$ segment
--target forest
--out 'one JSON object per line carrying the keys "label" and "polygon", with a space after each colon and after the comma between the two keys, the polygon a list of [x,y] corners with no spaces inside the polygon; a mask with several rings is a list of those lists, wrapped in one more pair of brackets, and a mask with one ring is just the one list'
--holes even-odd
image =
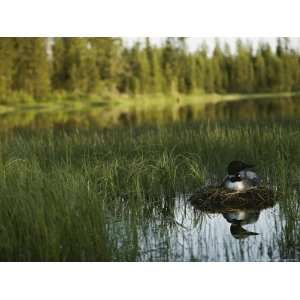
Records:
{"label": "forest", "polygon": [[110,99],[120,95],[127,95],[132,97],[137,95],[215,93],[221,94],[236,93],[286,92],[300,90],[300,51],[291,48],[289,38],[278,38],[275,50],[267,42],[261,42],[255,50],[250,42],[244,42],[238,38],[236,45],[236,51],[231,50],[228,44],[221,46],[217,38],[214,48],[210,52],[205,42],[194,52],[188,50],[186,38],[166,38],[161,45],[154,45],[148,37],[143,41],[137,41],[131,47],[127,47],[121,38],[84,38],[70,37],[48,38],[8,38],[0,38],[0,103],[2,104],[85,99],[91,97],[101,97]]}

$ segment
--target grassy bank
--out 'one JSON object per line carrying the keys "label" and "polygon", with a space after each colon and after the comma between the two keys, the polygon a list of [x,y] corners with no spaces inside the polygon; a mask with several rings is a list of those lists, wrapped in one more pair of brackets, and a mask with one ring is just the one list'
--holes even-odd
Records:
{"label": "grassy bank", "polygon": [[287,226],[283,225],[286,234],[280,237],[283,251],[300,246],[298,214],[299,210],[299,197],[294,191],[300,181],[299,122],[264,123],[260,122],[218,122],[214,123],[204,122],[200,123],[176,124],[162,127],[154,126],[145,126],[137,128],[121,128],[97,130],[19,130],[0,135],[0,260],[25,261],[39,260],[43,261],[138,260],[140,256],[141,240],[146,229],[152,224],[158,237],[168,244],[168,230],[174,223],[174,196],[192,191],[205,183],[219,182],[224,175],[226,165],[230,160],[239,159],[256,163],[258,171],[266,181],[285,193],[280,202],[282,213],[288,219]]}

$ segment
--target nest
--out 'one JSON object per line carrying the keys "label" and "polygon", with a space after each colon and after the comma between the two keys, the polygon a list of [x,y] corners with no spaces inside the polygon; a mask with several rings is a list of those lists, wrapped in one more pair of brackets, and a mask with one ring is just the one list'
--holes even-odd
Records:
{"label": "nest", "polygon": [[261,186],[254,188],[241,192],[230,191],[222,187],[207,187],[200,190],[196,192],[191,196],[189,200],[194,207],[202,211],[219,213],[237,210],[259,209],[263,209],[274,206],[275,202],[275,196],[274,192],[270,188]]}

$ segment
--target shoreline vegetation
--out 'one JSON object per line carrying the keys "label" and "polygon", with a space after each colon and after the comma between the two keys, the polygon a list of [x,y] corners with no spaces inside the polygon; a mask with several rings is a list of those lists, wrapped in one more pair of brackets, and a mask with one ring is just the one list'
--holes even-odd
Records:
{"label": "shoreline vegetation", "polygon": [[300,91],[300,50],[292,47],[288,38],[278,38],[275,49],[263,40],[255,49],[251,43],[237,39],[234,49],[230,48],[228,44],[223,45],[216,39],[214,47],[210,50],[204,41],[196,51],[189,51],[187,38],[180,37],[176,38],[172,37],[167,38],[159,45],[153,44],[149,38],[135,42],[131,47],[126,46],[122,38],[80,38],[58,37],[56,38],[0,38],[0,111],[17,109],[48,108],[57,106],[78,107],[88,104],[116,103],[140,105],[141,101],[149,105],[150,100],[155,102],[194,101],[202,102],[265,96],[275,93],[295,92]]}
{"label": "shoreline vegetation", "polygon": [[127,95],[122,95],[116,96],[111,99],[106,99],[100,100],[99,97],[86,95],[83,99],[77,100],[72,100],[48,101],[18,104],[0,104],[0,115],[3,114],[24,111],[52,111],[68,109],[75,111],[79,111],[83,109],[88,109],[93,107],[108,106],[124,107],[124,108],[133,106],[137,108],[153,107],[158,105],[162,106],[168,106],[184,104],[191,104],[204,105],[208,103],[213,103],[229,101],[237,101],[245,99],[250,99],[290,97],[296,96],[300,94],[300,90],[296,92],[264,93],[238,94],[219,94],[215,93],[211,94],[200,94],[186,95],[182,94],[172,95],[165,95],[161,94],[155,95],[137,95],[133,96]]}

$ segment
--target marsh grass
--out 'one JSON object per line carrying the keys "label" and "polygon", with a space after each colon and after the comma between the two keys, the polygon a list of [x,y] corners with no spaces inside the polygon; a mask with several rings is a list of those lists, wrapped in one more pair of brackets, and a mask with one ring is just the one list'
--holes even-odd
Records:
{"label": "marsh grass", "polygon": [[155,224],[163,239],[162,256],[168,260],[168,253],[164,252],[168,245],[168,228],[176,225],[174,221],[175,195],[189,193],[208,183],[216,183],[223,179],[227,163],[235,158],[257,164],[257,170],[268,183],[288,196],[280,199],[283,214],[288,222],[282,225],[284,234],[281,238],[282,252],[286,250],[286,245],[299,247],[299,201],[298,192],[300,176],[300,154],[299,149],[300,143],[299,122],[246,122],[189,122],[185,124],[172,124],[161,127],[147,125],[136,128],[92,129],[76,129],[68,130],[58,129],[32,130],[28,129],[16,130],[0,135],[0,261],[134,261],[139,259],[140,251],[140,239],[149,224]]}

